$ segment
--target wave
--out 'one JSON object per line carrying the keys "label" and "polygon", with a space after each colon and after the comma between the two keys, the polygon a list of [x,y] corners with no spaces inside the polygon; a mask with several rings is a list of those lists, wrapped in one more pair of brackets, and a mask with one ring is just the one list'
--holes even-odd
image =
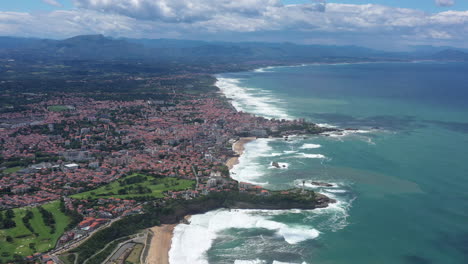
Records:
{"label": "wave", "polygon": [[298,263],[284,262],[282,262],[274,260],[272,263],[273,264],[308,264],[306,262]]}
{"label": "wave", "polygon": [[[261,260],[257,259],[255,260],[235,260],[234,264],[267,264],[268,262],[264,260]],[[294,262],[295,263],[289,262],[282,262],[274,260],[272,263],[273,264],[308,264],[305,262],[300,263]]]}
{"label": "wave", "polygon": [[299,158],[303,158],[320,159],[326,159],[327,157],[321,154],[312,154],[302,153],[298,153],[298,155],[294,157]]}
{"label": "wave", "polygon": [[269,183],[267,182],[258,182],[258,180],[264,176],[266,172],[265,169],[271,164],[264,164],[258,162],[258,158],[263,157],[269,157],[272,150],[268,143],[274,139],[269,139],[261,138],[250,142],[244,145],[245,149],[243,153],[239,158],[239,162],[232,168],[231,173],[231,177],[236,180],[242,182],[246,182],[259,185],[264,185]]}
{"label": "wave", "polygon": [[[267,264],[268,262],[264,260],[257,259],[255,260],[235,260],[234,264]],[[273,264],[308,264],[305,262],[300,263],[294,262],[282,262],[274,260],[272,263]]]}
{"label": "wave", "polygon": [[319,144],[305,144],[301,146],[300,149],[314,149],[319,148],[322,146]]}
{"label": "wave", "polygon": [[306,218],[310,220],[320,218],[320,223],[316,227],[324,231],[329,230],[335,232],[344,228],[349,224],[347,220],[349,216],[349,211],[355,198],[348,190],[345,183],[332,182],[325,180],[324,182],[333,185],[326,187],[313,185],[309,179],[303,184],[304,180],[298,179],[293,182],[293,185],[300,188],[304,186],[305,188],[312,189],[329,197],[336,200],[336,203],[330,204],[325,208],[312,209]]}
{"label": "wave", "polygon": [[315,125],[321,126],[319,127],[330,128],[338,128],[337,126],[326,123],[318,123]]}
{"label": "wave", "polygon": [[[354,135],[362,136],[368,134],[375,132],[375,130],[366,130],[361,129],[357,130],[347,130],[341,131],[325,132],[321,134],[328,136],[330,138],[341,140],[346,137]],[[366,137],[365,136],[364,140],[371,144],[374,144],[370,138]]]}
{"label": "wave", "polygon": [[216,85],[227,98],[232,99],[232,105],[239,111],[247,112],[268,118],[287,119],[294,119],[288,115],[286,109],[280,106],[285,104],[285,102],[276,98],[270,91],[259,89],[254,89],[240,86],[241,79],[225,78],[217,76],[217,80]]}
{"label": "wave", "polygon": [[328,189],[324,189],[324,191],[332,193],[345,193],[348,191],[344,190],[340,190]]}
{"label": "wave", "polygon": [[269,70],[276,68],[273,66],[267,66],[269,67],[260,68],[253,70],[254,72],[259,73],[272,72],[274,72]]}
{"label": "wave", "polygon": [[[230,211],[223,209],[212,211],[204,214],[191,216],[190,225],[180,224],[175,227],[171,248],[169,254],[169,259],[171,264],[187,263],[202,264],[208,263],[205,253],[209,250],[221,231],[234,228],[241,229],[248,229],[255,228],[271,230],[275,232],[276,236],[280,237],[289,244],[296,244],[308,240],[317,238],[320,234],[319,230],[306,226],[289,226],[283,223],[272,220],[267,210],[234,210]],[[289,213],[289,210],[283,210],[282,213]]]}
{"label": "wave", "polygon": [[[298,188],[302,188],[303,186],[307,188],[316,189],[322,189],[325,187],[321,186],[312,184],[312,181],[310,180],[298,179],[293,182],[293,185]],[[339,183],[331,182],[325,180],[326,183],[331,185],[333,186],[328,186],[325,188],[340,188],[345,185],[343,183]],[[322,180],[315,180],[318,182],[322,182]]]}
{"label": "wave", "polygon": [[257,259],[255,260],[235,260],[234,264],[264,264],[268,263],[264,260]]}
{"label": "wave", "polygon": [[[358,65],[369,64],[390,63],[399,63],[401,62],[385,61],[359,61],[355,62],[347,62],[325,63],[323,62],[309,63],[290,65],[270,66],[254,69],[253,72],[260,73],[274,72],[274,69],[291,68],[305,67],[312,66],[337,66]],[[415,61],[411,61],[411,63],[432,62],[429,60],[413,60]]]}
{"label": "wave", "polygon": [[279,168],[274,166],[273,167],[273,162],[271,162],[269,167],[267,168],[272,169],[288,169],[290,165],[289,163],[282,162],[278,162],[278,164]]}

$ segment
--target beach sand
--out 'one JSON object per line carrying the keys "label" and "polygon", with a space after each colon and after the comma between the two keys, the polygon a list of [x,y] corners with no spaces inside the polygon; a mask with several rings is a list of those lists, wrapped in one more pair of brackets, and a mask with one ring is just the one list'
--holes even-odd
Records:
{"label": "beach sand", "polygon": [[[234,152],[240,156],[244,151],[245,148],[244,147],[245,144],[252,141],[256,139],[255,137],[245,137],[240,139],[234,143],[232,147]],[[231,157],[226,163],[226,164],[230,170],[234,167],[234,165],[238,164],[238,157]]]}
{"label": "beach sand", "polygon": [[[154,233],[151,241],[149,247],[148,255],[146,259],[145,264],[169,264],[169,252],[172,244],[172,240],[174,228],[179,224],[165,224],[167,225],[156,226],[150,229]],[[183,224],[190,224],[191,215],[186,215],[181,222]]]}
{"label": "beach sand", "polygon": [[169,251],[171,247],[172,241],[173,231],[176,225],[175,223],[171,225],[165,225],[157,226],[150,229],[154,234],[151,242],[148,254],[146,261],[147,264],[169,264]]}

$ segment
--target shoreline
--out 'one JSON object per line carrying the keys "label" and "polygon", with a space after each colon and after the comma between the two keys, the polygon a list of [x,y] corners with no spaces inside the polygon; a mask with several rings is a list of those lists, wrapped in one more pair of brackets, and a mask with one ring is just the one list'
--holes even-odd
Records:
{"label": "shoreline", "polygon": [[169,264],[169,252],[172,244],[173,230],[177,224],[163,224],[163,225],[150,228],[150,229],[153,234],[152,238],[149,245],[148,254],[145,260],[145,264]]}
{"label": "shoreline", "polygon": [[164,224],[150,228],[150,232],[152,232],[152,238],[148,246],[148,252],[147,256],[144,261],[144,264],[169,264],[169,253],[172,245],[172,241],[175,227],[180,224],[190,224],[190,219],[191,215],[186,215],[183,220],[179,223],[175,224]]}
{"label": "shoreline", "polygon": [[234,142],[232,146],[232,150],[239,156],[235,157],[232,157],[227,160],[225,164],[230,169],[228,170],[232,170],[234,166],[238,164],[240,156],[244,153],[245,149],[245,144],[246,144],[257,139],[256,137],[244,137],[240,138],[235,142]]}
{"label": "shoreline", "polygon": [[[148,246],[148,254],[145,260],[144,264],[169,264],[169,252],[171,248],[174,231],[175,227],[180,224],[189,224],[189,222],[191,215],[187,215],[181,223],[175,224],[164,224],[160,226],[156,226],[151,228],[150,229],[153,234],[153,236]],[[225,164],[231,170],[235,165],[239,163],[239,157],[245,152],[245,144],[257,139],[255,137],[242,137],[232,144],[232,150],[239,156],[232,157],[227,160]]]}

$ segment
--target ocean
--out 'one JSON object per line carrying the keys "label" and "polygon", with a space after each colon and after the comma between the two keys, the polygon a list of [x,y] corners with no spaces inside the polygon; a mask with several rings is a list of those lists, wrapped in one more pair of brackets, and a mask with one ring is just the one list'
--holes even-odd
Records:
{"label": "ocean", "polygon": [[[169,263],[275,263],[340,264],[467,264],[468,258],[468,64],[453,62],[412,62],[404,63],[319,64],[288,67],[270,67],[249,72],[219,74],[217,85],[238,110],[270,118],[291,119],[302,118],[327,126],[358,129],[354,131],[316,136],[293,136],[288,139],[259,139],[247,144],[245,152],[231,172],[234,179],[259,184],[271,189],[285,189],[302,186],[305,180],[305,187],[335,198],[338,202],[325,209],[272,211],[266,210],[219,210],[193,216],[190,225],[178,225],[175,229]],[[330,187],[313,186],[312,181],[331,183]],[[279,162],[281,169],[270,166],[273,161]]]}

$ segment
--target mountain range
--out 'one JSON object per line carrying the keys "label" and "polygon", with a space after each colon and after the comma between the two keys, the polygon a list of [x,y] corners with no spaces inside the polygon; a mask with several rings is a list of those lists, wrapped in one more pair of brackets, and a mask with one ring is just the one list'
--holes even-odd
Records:
{"label": "mountain range", "polygon": [[466,51],[449,47],[412,47],[412,52],[389,52],[354,46],[301,45],[292,43],[232,42],[212,42],[192,40],[160,39],[134,39],[122,38],[118,39],[106,37],[102,35],[83,35],[61,40],[8,37],[0,37],[0,59],[44,60],[131,60],[154,61],[200,62],[232,62],[263,61],[273,60],[280,62],[299,62],[344,60],[348,59],[395,60],[421,59],[440,60],[468,60],[468,55]]}

